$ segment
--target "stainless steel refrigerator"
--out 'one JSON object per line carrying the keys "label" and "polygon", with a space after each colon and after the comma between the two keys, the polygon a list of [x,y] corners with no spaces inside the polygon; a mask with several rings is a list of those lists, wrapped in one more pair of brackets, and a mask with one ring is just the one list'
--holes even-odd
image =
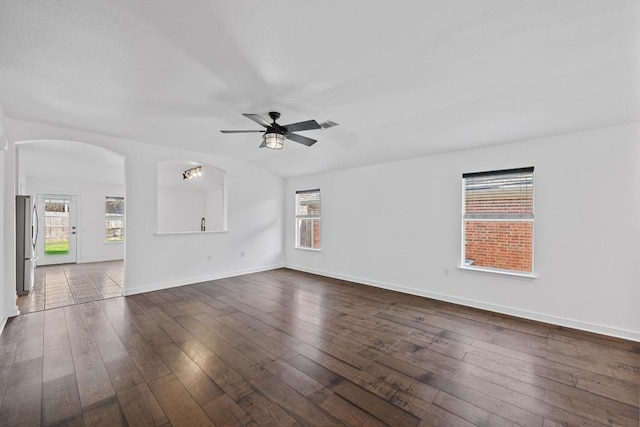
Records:
{"label": "stainless steel refrigerator", "polygon": [[18,295],[23,295],[27,294],[33,289],[35,270],[37,260],[36,253],[36,245],[38,237],[38,217],[35,205],[32,201],[30,196],[22,196],[16,196],[16,290]]}

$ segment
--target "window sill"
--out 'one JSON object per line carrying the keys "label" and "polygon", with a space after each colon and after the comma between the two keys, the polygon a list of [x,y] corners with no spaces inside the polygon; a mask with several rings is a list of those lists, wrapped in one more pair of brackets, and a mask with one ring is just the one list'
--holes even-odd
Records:
{"label": "window sill", "polygon": [[321,252],[322,250],[321,248],[317,249],[316,248],[298,247],[296,245],[295,249],[298,249],[308,251],[317,252]]}
{"label": "window sill", "polygon": [[117,241],[113,240],[115,241],[104,241],[104,244],[122,244],[126,241],[122,240]]}
{"label": "window sill", "polygon": [[508,271],[491,269],[487,268],[480,268],[463,265],[458,267],[458,269],[463,270],[479,272],[484,273],[490,273],[499,275],[520,277],[525,278],[532,279],[536,279],[538,276],[534,273],[524,273]]}
{"label": "window sill", "polygon": [[210,231],[161,231],[163,232],[157,231],[153,234],[159,236],[166,235],[180,235],[201,234],[212,234],[225,233],[229,231],[227,230],[214,230]]}

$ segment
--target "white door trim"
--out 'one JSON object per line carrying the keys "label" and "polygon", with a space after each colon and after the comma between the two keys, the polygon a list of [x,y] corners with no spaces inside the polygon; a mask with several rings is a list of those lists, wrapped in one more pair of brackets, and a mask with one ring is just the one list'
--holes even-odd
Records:
{"label": "white door trim", "polygon": [[[79,229],[77,212],[78,202],[78,196],[73,194],[37,193],[36,198],[36,202],[39,218],[39,225],[40,235],[37,244],[37,251],[38,260],[37,265],[48,265],[72,263],[77,263],[77,250],[78,244],[77,234]],[[46,233],[44,200],[47,198],[69,199],[69,253],[65,254],[47,255],[45,252],[45,239]]]}

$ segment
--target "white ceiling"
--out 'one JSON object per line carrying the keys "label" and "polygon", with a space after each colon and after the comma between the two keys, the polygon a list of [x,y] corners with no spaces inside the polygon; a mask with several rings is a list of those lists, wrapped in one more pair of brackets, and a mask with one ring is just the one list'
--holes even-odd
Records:
{"label": "white ceiling", "polygon": [[[89,0],[76,1],[2,0],[0,4],[0,100],[7,116],[247,160],[287,177],[581,130],[640,121],[640,3],[636,0],[439,0],[346,2],[334,0],[315,2],[292,0],[251,1]],[[240,113],[266,113],[273,110],[282,112],[281,124],[311,119],[336,121],[339,127],[300,133],[320,141],[310,149],[288,140],[283,151],[259,150],[260,134],[222,135],[220,129],[261,129]]]}
{"label": "white ceiling", "polygon": [[69,141],[46,140],[17,144],[20,168],[24,172],[27,179],[32,179],[50,181],[65,181],[106,185],[125,186],[125,173],[124,158],[103,148],[84,143]]}

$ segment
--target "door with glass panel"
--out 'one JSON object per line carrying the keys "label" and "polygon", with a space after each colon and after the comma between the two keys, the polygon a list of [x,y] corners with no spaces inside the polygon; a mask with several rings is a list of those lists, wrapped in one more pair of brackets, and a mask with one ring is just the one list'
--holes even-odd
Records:
{"label": "door with glass panel", "polygon": [[40,240],[38,249],[38,265],[45,265],[69,263],[75,263],[77,259],[76,252],[77,227],[76,224],[76,196],[70,195],[58,195],[48,194],[37,196],[37,207],[39,211],[40,230],[44,230],[44,237]]}

